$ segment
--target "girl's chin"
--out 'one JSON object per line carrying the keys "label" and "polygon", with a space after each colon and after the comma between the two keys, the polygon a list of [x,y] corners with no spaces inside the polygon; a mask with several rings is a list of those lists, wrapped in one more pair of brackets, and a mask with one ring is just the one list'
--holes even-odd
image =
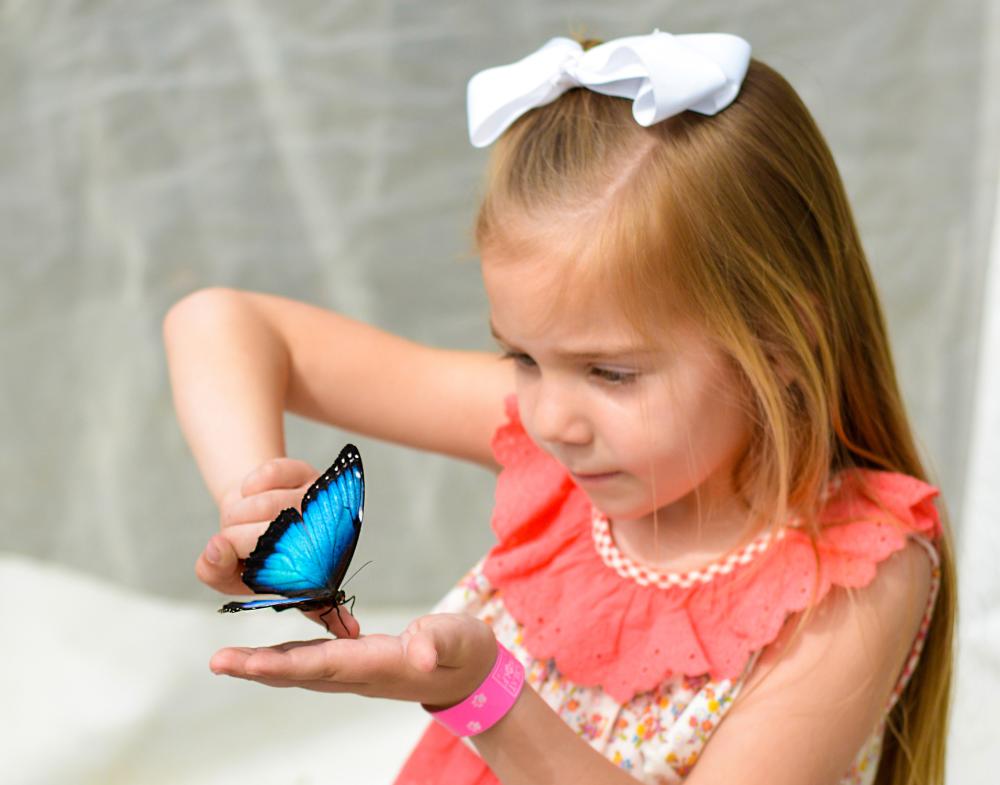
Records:
{"label": "girl's chin", "polygon": [[636,503],[635,497],[630,499],[608,493],[602,493],[598,490],[581,486],[590,501],[596,510],[612,521],[633,521],[650,518],[654,512],[647,503]]}

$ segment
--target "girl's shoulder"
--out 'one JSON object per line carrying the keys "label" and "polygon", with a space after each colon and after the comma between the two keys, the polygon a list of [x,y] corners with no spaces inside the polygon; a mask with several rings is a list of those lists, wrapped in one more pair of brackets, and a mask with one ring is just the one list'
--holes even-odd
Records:
{"label": "girl's shoulder", "polygon": [[501,471],[492,523],[498,541],[484,562],[483,571],[491,586],[500,591],[507,609],[524,628],[524,646],[535,659],[553,658],[564,676],[579,684],[601,684],[610,695],[623,702],[677,674],[732,679],[743,675],[753,655],[775,641],[789,616],[821,603],[834,587],[861,588],[871,584],[883,563],[915,538],[926,546],[937,576],[935,541],[942,531],[934,501],[939,489],[916,478],[891,472],[856,469],[840,472],[829,487],[818,533],[811,535],[793,524],[762,536],[716,563],[685,573],[664,573],[630,560],[615,547],[606,522],[558,463],[533,444],[518,420],[515,400],[507,399],[508,421],[496,431],[492,445]]}

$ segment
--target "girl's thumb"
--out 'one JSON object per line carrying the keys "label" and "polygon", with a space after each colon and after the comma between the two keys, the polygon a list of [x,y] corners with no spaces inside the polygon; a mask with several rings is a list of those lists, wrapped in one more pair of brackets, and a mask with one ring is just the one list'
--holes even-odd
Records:
{"label": "girl's thumb", "polygon": [[433,637],[424,630],[412,631],[408,628],[400,637],[404,656],[407,662],[419,671],[428,673],[434,670],[438,661],[438,656]]}
{"label": "girl's thumb", "polygon": [[220,591],[228,593],[242,593],[246,591],[240,578],[238,567],[238,558],[230,542],[219,533],[211,537],[197,561],[195,567],[196,576],[204,583]]}

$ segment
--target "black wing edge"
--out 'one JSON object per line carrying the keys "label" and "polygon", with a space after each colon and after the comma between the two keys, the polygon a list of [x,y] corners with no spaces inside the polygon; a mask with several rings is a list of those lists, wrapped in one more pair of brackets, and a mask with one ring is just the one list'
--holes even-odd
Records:
{"label": "black wing edge", "polygon": [[257,582],[257,573],[264,565],[265,560],[274,552],[277,543],[291,526],[303,521],[299,511],[293,508],[285,508],[269,525],[266,531],[259,537],[254,549],[249,555],[245,563],[242,575],[243,582],[256,593],[261,594],[273,593],[284,594],[270,586]]}
{"label": "black wing edge", "polygon": [[353,443],[347,443],[342,449],[338,456],[323,474],[311,485],[302,498],[300,506],[302,510],[317,497],[319,493],[327,489],[347,468],[356,466],[361,471],[361,501],[360,510],[364,505],[364,470],[359,449]]}

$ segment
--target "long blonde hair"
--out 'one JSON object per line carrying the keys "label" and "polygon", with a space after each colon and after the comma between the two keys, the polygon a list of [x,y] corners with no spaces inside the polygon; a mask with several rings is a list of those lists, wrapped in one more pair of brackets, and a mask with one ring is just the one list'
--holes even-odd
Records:
{"label": "long blonde hair", "polygon": [[[634,122],[630,102],[578,88],[523,116],[506,131],[494,148],[474,235],[479,249],[520,242],[530,233],[572,238],[565,227],[587,225],[579,249],[619,297],[639,329],[649,329],[666,309],[679,302],[718,343],[741,371],[751,395],[754,436],[737,468],[735,480],[751,511],[778,526],[792,509],[816,536],[823,492],[833,472],[861,466],[904,473],[927,481],[898,387],[883,314],[838,170],[814,119],[787,81],[765,64],[753,59],[736,102],[712,118],[687,112],[645,129]],[[941,586],[919,666],[890,714],[876,782],[882,785],[943,783],[951,676],[956,587],[953,554],[945,509],[939,504],[945,534],[940,542]]]}

